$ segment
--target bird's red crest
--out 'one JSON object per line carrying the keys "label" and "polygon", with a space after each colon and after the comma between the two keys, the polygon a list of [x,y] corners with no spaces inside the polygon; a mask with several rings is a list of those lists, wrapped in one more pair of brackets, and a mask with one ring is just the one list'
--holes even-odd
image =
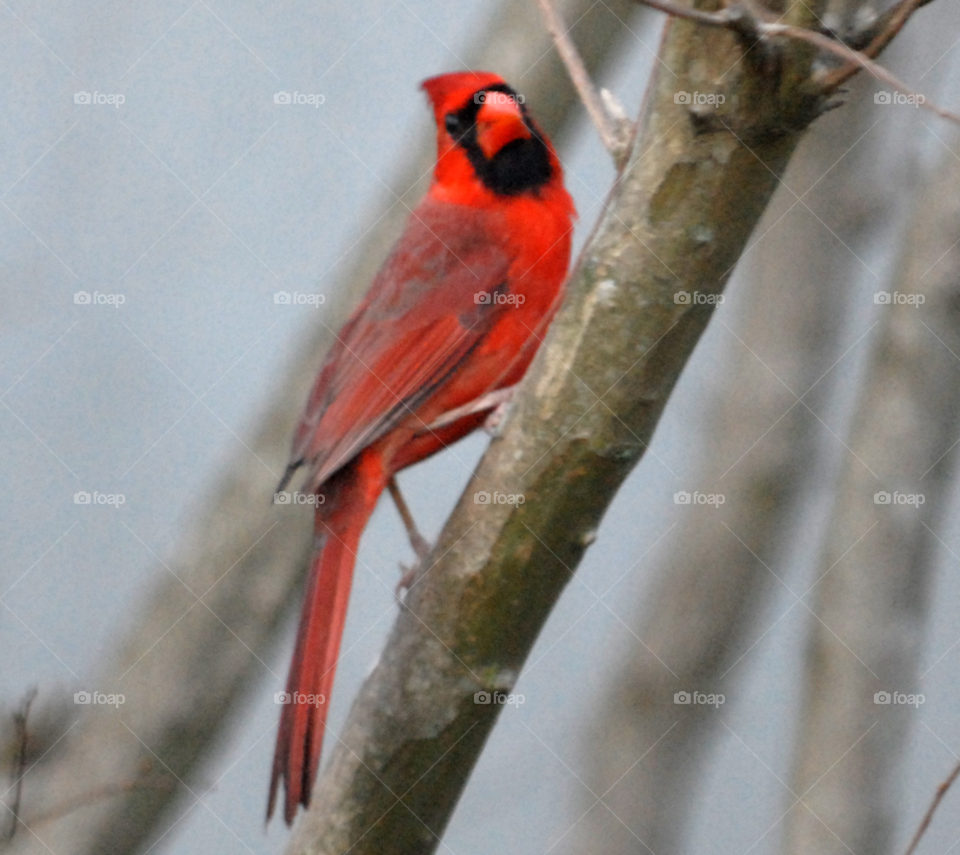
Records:
{"label": "bird's red crest", "polygon": [[504,80],[498,75],[488,72],[470,71],[445,74],[430,78],[422,82],[421,87],[427,94],[433,107],[438,123],[442,125],[442,117],[446,112],[463,106],[467,98],[484,87],[504,84]]}

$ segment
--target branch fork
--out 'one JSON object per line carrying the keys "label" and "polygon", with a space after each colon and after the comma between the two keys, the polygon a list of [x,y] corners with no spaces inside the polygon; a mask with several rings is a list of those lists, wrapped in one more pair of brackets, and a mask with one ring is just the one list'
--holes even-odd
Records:
{"label": "branch fork", "polygon": [[[865,29],[856,31],[842,40],[834,31],[824,28],[819,31],[782,23],[767,16],[764,10],[750,0],[729,0],[720,11],[710,12],[677,5],[669,0],[636,0],[641,4],[675,17],[733,31],[751,43],[781,37],[804,41],[844,61],[843,65],[815,74],[812,81],[824,97],[836,93],[842,84],[862,69],[906,95],[916,97],[920,95],[874,60],[902,28],[912,13],[931,0],[903,0]],[[960,116],[936,105],[930,99],[918,98],[918,104],[945,118],[960,125]],[[828,109],[839,105],[827,104]]]}

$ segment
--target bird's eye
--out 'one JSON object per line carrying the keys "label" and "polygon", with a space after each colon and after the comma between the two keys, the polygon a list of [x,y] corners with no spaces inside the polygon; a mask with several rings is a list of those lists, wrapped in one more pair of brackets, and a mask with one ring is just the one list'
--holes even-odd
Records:
{"label": "bird's eye", "polygon": [[445,119],[445,126],[448,133],[454,134],[460,130],[461,124],[460,119],[454,114],[448,114]]}

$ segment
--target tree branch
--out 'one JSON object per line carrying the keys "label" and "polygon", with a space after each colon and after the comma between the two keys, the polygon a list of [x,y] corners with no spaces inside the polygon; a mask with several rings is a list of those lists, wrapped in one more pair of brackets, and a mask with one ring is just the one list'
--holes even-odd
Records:
{"label": "tree branch", "polygon": [[15,784],[14,783],[15,793],[13,805],[11,810],[12,818],[11,826],[8,835],[8,841],[13,839],[21,821],[20,816],[23,780],[26,770],[29,741],[28,721],[31,706],[37,695],[37,688],[32,688],[27,694],[21,704],[20,708],[14,715],[14,721],[17,744],[17,756],[14,774]]}
{"label": "tree branch", "polygon": [[[930,3],[932,0],[901,0],[885,12],[870,26],[849,36],[843,41],[855,50],[862,51],[867,57],[876,58],[898,34],[914,12]],[[858,69],[858,64],[850,63],[845,67],[834,72],[825,80],[825,85],[836,88],[851,77]]]}
{"label": "tree branch", "polygon": [[939,805],[949,789],[960,775],[960,763],[958,763],[945,781],[940,784],[929,808],[922,820],[918,829],[906,850],[905,855],[913,855],[932,820],[933,816]]}

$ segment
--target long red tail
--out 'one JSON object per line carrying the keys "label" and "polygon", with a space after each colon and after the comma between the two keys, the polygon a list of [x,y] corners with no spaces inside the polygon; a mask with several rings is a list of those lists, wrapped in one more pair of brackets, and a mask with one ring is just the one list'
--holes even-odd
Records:
{"label": "long red tail", "polygon": [[272,816],[281,777],[285,782],[284,819],[290,825],[300,804],[308,806],[319,765],[328,707],[337,665],[356,556],[361,534],[385,486],[377,461],[365,460],[362,454],[358,461],[337,475],[324,491],[324,503],[319,505],[316,514],[317,551],[312,561],[298,630],[295,650],[289,672],[276,745],[270,788],[267,819]]}

